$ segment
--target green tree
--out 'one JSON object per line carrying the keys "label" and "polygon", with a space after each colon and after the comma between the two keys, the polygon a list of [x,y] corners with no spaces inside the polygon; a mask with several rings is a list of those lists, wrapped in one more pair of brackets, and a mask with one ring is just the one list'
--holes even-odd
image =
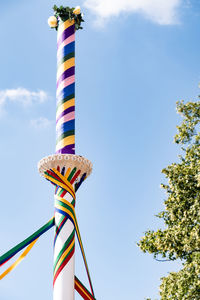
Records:
{"label": "green tree", "polygon": [[169,261],[180,260],[182,263],[182,269],[177,272],[172,272],[166,277],[161,278],[160,295],[162,300],[168,299],[181,300],[196,300],[200,299],[200,186],[198,182],[198,175],[200,170],[200,101],[183,103],[183,101],[177,103],[177,111],[183,118],[181,125],[177,126],[178,132],[175,136],[175,142],[181,146],[181,153],[179,163],[173,163],[161,171],[167,179],[167,184],[160,185],[166,192],[168,198],[164,201],[165,209],[156,216],[164,220],[164,229],[160,229],[156,231],[148,230],[138,244],[142,251],[154,254],[154,259],[162,258],[162,260],[171,260]]}

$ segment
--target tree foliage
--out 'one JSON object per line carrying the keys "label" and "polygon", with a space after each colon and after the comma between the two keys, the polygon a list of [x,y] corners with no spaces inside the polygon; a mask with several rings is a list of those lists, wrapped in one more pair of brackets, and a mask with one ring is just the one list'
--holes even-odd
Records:
{"label": "tree foliage", "polygon": [[[57,7],[55,4],[53,7],[55,17],[58,19],[60,18],[60,19],[64,21],[68,19],[76,21],[75,22],[75,28],[76,30],[83,29],[83,26],[82,28],[81,24],[83,21],[84,23],[83,16],[81,13],[77,14],[74,13],[75,8],[73,7],[71,8],[67,6],[68,7],[62,7],[64,6]],[[56,29],[57,31],[57,26]]]}
{"label": "tree foliage", "polygon": [[177,272],[171,272],[167,277],[161,278],[160,295],[162,300],[170,299],[177,300],[196,300],[200,299],[200,186],[198,182],[198,175],[200,171],[200,101],[183,103],[185,102],[181,101],[177,103],[177,111],[183,118],[181,125],[177,126],[178,132],[175,136],[175,142],[180,145],[182,149],[179,162],[173,163],[161,171],[167,179],[168,183],[160,185],[166,192],[167,198],[164,202],[165,206],[165,210],[159,213],[158,217],[163,219],[165,227],[156,231],[148,230],[138,244],[142,251],[151,253],[156,258],[160,258],[170,260],[181,260],[182,264],[182,269]]}

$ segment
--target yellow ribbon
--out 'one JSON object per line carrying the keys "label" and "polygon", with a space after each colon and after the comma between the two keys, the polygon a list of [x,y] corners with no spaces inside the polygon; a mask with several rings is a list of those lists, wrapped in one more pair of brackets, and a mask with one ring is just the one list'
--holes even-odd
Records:
{"label": "yellow ribbon", "polygon": [[7,269],[0,275],[0,280],[2,279],[15,268],[18,266],[16,265],[20,265],[19,264],[25,257],[29,252],[37,241],[39,239],[37,239],[33,241],[25,250],[15,262]]}

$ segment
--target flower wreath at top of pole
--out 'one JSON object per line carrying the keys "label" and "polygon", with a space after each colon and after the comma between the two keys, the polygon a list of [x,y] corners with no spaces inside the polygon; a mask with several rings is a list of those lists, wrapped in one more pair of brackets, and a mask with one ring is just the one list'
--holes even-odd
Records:
{"label": "flower wreath at top of pole", "polygon": [[76,30],[82,29],[81,23],[84,22],[80,7],[78,5],[76,8],[72,7],[73,8],[67,7],[62,7],[64,6],[57,7],[55,4],[53,7],[54,12],[54,16],[52,16],[48,19],[48,23],[51,28],[55,28],[57,31],[58,27],[59,19],[63,20],[61,21],[66,21],[67,19],[74,20],[75,27],[75,31]]}

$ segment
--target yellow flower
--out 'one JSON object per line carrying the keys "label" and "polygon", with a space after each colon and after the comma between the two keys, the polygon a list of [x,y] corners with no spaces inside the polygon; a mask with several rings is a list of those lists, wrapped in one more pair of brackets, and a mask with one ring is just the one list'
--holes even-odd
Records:
{"label": "yellow flower", "polygon": [[52,28],[53,28],[57,27],[58,23],[57,18],[54,16],[50,16],[48,19],[48,25]]}
{"label": "yellow flower", "polygon": [[81,11],[80,6],[76,6],[76,7],[73,12],[73,13],[77,15],[81,13]]}

